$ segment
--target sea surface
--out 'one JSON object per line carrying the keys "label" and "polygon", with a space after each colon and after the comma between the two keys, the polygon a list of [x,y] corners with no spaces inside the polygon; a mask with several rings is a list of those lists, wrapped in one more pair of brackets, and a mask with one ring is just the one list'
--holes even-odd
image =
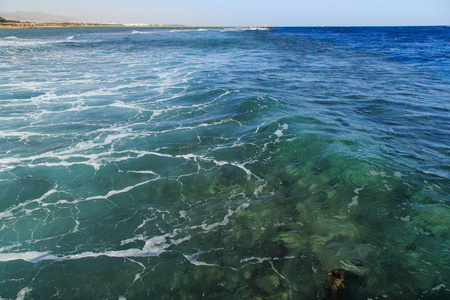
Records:
{"label": "sea surface", "polygon": [[346,270],[344,299],[450,299],[450,27],[327,27],[323,28],[276,28],[268,30],[228,29],[224,30],[114,29],[77,28],[0,30],[0,299],[322,299],[329,270],[340,268]]}

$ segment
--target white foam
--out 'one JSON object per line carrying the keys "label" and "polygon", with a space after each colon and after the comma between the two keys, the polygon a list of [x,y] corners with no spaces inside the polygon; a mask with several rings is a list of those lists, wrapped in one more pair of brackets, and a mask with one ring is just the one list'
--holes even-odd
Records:
{"label": "white foam", "polygon": [[274,134],[279,138],[283,136],[284,135],[282,130],[280,129],[278,129]]}
{"label": "white foam", "polygon": [[363,190],[365,186],[364,184],[361,188],[358,188],[354,190],[354,193],[359,194],[359,192]]}
{"label": "white foam", "polygon": [[135,229],[137,230],[143,227],[148,222],[155,219],[156,218],[147,218]]}
{"label": "white foam", "polygon": [[206,231],[208,231],[216,227],[220,226],[224,226],[228,224],[229,222],[229,218],[234,212],[230,209],[228,209],[228,213],[221,222],[217,222],[209,225],[204,224],[200,227]]}
{"label": "white foam", "polygon": [[[0,171],[7,171],[19,166],[26,166],[27,168],[41,166],[68,166],[84,164],[89,165],[98,170],[102,164],[109,162],[115,162],[129,159],[128,155],[120,157],[111,156],[114,144],[119,141],[131,137],[133,138],[137,136],[130,128],[124,127],[117,127],[106,130],[102,128],[91,134],[99,133],[96,137],[88,141],[84,141],[63,149],[54,150],[34,155],[22,157],[18,155],[0,158]],[[1,136],[18,136],[23,139],[26,139],[33,134],[30,133],[2,132]],[[125,153],[147,153],[149,152],[127,151],[122,152],[114,152],[118,154]],[[97,153],[84,154],[88,151],[94,149],[102,150],[102,152],[95,151]],[[53,162],[45,162],[50,159]],[[39,161],[39,163],[34,163],[34,161]],[[56,163],[54,157],[58,160]],[[115,132],[107,132],[113,130]],[[154,151],[153,154],[158,155]]]}
{"label": "white foam", "polygon": [[204,262],[198,261],[198,255],[189,255],[183,254],[186,259],[192,264],[198,266],[207,266],[216,267],[220,265],[214,264],[209,264]]}
{"label": "white foam", "polygon": [[[224,226],[228,224],[229,223],[229,219],[230,217],[241,209],[247,208],[249,205],[249,203],[242,203],[237,209],[233,211],[232,209],[228,208],[228,212],[227,215],[225,215],[223,220],[221,222],[217,222],[209,225],[203,224],[200,226],[203,230],[208,231],[216,227],[220,226]],[[198,228],[198,226],[194,226],[190,228],[193,229]]]}
{"label": "white foam", "polygon": [[260,194],[263,190],[265,186],[267,186],[268,183],[266,181],[265,183],[261,185],[256,189],[255,188],[254,194],[257,198],[259,196],[259,192]]}
{"label": "white foam", "polygon": [[447,290],[445,285],[443,284],[441,284],[431,289],[431,291],[436,291],[441,289],[445,289]]}
{"label": "white foam", "polygon": [[35,263],[44,260],[56,260],[59,258],[47,252],[43,252],[29,251],[30,252],[26,252],[16,253],[15,252],[9,253],[0,253],[0,261],[3,262],[18,260],[22,260]]}
{"label": "white foam", "polygon": [[411,217],[409,215],[405,217],[400,217],[400,220],[406,222],[410,222],[411,221]]}
{"label": "white foam", "polygon": [[260,178],[253,174],[252,173],[250,170],[245,167],[245,163],[240,163],[224,161],[218,161],[214,159],[210,159],[208,158],[202,157],[203,160],[210,161],[214,162],[217,166],[232,165],[241,169],[250,177],[252,175],[256,178],[260,180]]}
{"label": "white foam", "polygon": [[191,219],[187,217],[187,212],[183,210],[180,210],[179,212],[180,218],[182,218],[187,220]]}
{"label": "white foam", "polygon": [[44,45],[51,44],[55,44],[60,43],[66,41],[65,39],[63,40],[47,40],[35,39],[23,38],[19,38],[15,36],[7,36],[9,37],[1,38],[0,41],[0,47],[31,47]]}
{"label": "white foam", "polygon": [[129,173],[142,174],[149,174],[157,176],[159,175],[152,171],[136,171],[130,170],[125,172]]}
{"label": "white foam", "polygon": [[147,238],[144,235],[140,234],[136,236],[135,237],[124,240],[123,239],[120,243],[121,246],[131,243],[132,243],[138,240],[144,240]]}
{"label": "white foam", "polygon": [[189,235],[183,238],[177,239],[179,240],[174,240],[172,239],[170,240],[172,245],[177,245],[190,240],[191,238],[191,236]]}
{"label": "white foam", "polygon": [[16,300],[24,300],[27,293],[31,292],[32,290],[32,288],[28,287],[26,287],[24,288],[18,292],[17,297],[16,295]]}
{"label": "white foam", "polygon": [[349,210],[352,206],[357,206],[359,204],[358,201],[358,196],[354,196],[352,199],[352,202],[348,204],[348,206]]}
{"label": "white foam", "polygon": [[156,236],[146,241],[145,246],[141,249],[133,248],[124,250],[97,252],[92,252],[90,251],[77,254],[62,256],[57,256],[47,252],[37,252],[33,251],[18,253],[0,253],[0,262],[3,262],[17,260],[23,260],[34,263],[45,260],[55,260],[59,261],[64,260],[75,260],[85,258],[93,258],[101,256],[116,257],[124,258],[127,257],[143,257],[158,256],[164,252],[165,252],[168,247],[182,243],[189,240],[191,236],[189,236],[175,240],[171,239],[169,243],[167,239],[173,236],[173,234],[166,234],[161,236]]}
{"label": "white foam", "polygon": [[365,185],[364,185],[360,188],[356,188],[354,191],[354,193],[357,195],[352,198],[352,203],[351,201],[348,205],[349,212],[352,206],[358,206],[359,204],[358,199],[359,201],[359,196],[358,196],[361,190],[362,191],[364,189]]}
{"label": "white foam", "polygon": [[[264,261],[269,261],[272,259],[269,257],[265,257],[261,258],[257,257],[248,257],[250,258],[245,258],[240,260],[240,263],[245,263],[252,262],[252,264],[257,263],[266,262]],[[254,261],[256,262],[253,262]]]}
{"label": "white foam", "polygon": [[112,196],[115,195],[123,193],[126,193],[135,188],[156,180],[159,179],[158,177],[157,179],[153,179],[142,182],[135,185],[129,186],[120,190],[112,190],[105,195],[103,196],[94,196],[86,198],[86,200],[103,199],[107,199]]}
{"label": "white foam", "polygon": [[75,226],[72,230],[72,234],[73,233],[79,232],[78,226],[79,228],[80,223],[76,218],[75,220]]}
{"label": "white foam", "polygon": [[394,176],[398,178],[402,178],[404,175],[405,177],[405,175],[398,171],[396,172],[394,172]]}
{"label": "white foam", "polygon": [[288,129],[289,128],[288,124],[284,123],[286,124],[284,124],[280,126],[279,127],[275,132],[274,134],[277,136],[276,142],[279,142],[281,137],[285,134],[284,133],[283,131]]}
{"label": "white foam", "polygon": [[[36,199],[26,201],[10,207],[6,210],[0,213],[0,219],[6,219],[11,218],[14,216],[13,211],[20,210],[18,209],[22,209],[24,210],[26,214],[30,214],[33,211],[41,209],[41,208],[44,204],[42,201],[53,194],[58,192],[56,188],[56,187],[52,189],[43,194],[42,196]],[[38,206],[33,209],[24,209],[24,207],[35,202],[39,203],[39,206]]]}
{"label": "white foam", "polygon": [[12,211],[2,211],[4,212],[0,212],[0,219],[5,219],[10,218],[14,215],[10,212]]}

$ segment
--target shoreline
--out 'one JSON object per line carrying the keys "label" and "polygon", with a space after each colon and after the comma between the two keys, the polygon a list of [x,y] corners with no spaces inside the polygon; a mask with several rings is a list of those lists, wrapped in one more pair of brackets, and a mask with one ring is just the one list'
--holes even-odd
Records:
{"label": "shoreline", "polygon": [[39,29],[46,28],[137,28],[160,29],[273,29],[273,27],[249,26],[194,26],[182,25],[142,24],[113,24],[91,23],[81,23],[59,22],[5,22],[0,24],[0,29],[24,29],[35,28]]}

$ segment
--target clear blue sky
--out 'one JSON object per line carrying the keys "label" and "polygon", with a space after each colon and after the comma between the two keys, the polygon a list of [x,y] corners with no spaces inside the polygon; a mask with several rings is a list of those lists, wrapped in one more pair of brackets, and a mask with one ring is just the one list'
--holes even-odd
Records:
{"label": "clear blue sky", "polygon": [[101,22],[117,22],[163,24],[208,25],[262,25],[267,24],[273,26],[317,26],[392,25],[450,25],[450,0],[0,0],[0,12],[27,11],[36,11],[76,18],[84,21]]}

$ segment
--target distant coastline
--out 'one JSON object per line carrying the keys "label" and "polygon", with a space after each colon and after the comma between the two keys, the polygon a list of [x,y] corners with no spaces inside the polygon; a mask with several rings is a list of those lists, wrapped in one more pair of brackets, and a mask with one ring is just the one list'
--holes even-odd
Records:
{"label": "distant coastline", "polygon": [[231,29],[235,28],[244,29],[271,29],[274,27],[262,26],[263,27],[257,26],[200,26],[178,25],[147,24],[134,24],[112,23],[90,23],[68,22],[42,22],[20,21],[14,21],[8,20],[5,22],[0,22],[0,29],[10,29],[33,28],[102,28],[145,28],[168,29]]}

